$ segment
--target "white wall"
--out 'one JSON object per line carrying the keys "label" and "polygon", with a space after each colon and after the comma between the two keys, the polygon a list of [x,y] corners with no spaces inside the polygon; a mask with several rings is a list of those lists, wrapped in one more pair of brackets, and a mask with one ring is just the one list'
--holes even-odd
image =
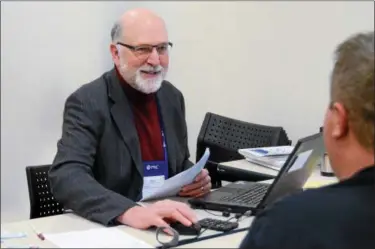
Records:
{"label": "white wall", "polygon": [[20,220],[28,217],[29,207],[25,171],[25,165],[50,164],[56,151],[56,142],[61,133],[62,113],[65,98],[80,85],[93,79],[112,67],[108,46],[110,29],[113,21],[126,9],[137,6],[149,7],[164,16],[169,28],[171,40],[174,44],[171,61],[171,69],[168,77],[185,95],[191,154],[194,161],[196,138],[205,113],[209,111],[255,123],[284,126],[293,142],[300,137],[317,131],[321,124],[328,98],[329,73],[332,67],[332,53],[338,42],[355,32],[374,30],[374,11],[373,2],[243,2],[105,2],[1,2],[1,200],[1,221]]}
{"label": "white wall", "polygon": [[121,13],[113,3],[93,2],[64,2],[1,2],[1,122],[1,213],[3,220],[10,220],[28,217],[29,206],[25,170],[25,165],[51,164],[56,150],[56,142],[61,132],[63,104],[67,96],[79,86],[93,79],[112,66],[109,52],[110,30],[115,17]]}

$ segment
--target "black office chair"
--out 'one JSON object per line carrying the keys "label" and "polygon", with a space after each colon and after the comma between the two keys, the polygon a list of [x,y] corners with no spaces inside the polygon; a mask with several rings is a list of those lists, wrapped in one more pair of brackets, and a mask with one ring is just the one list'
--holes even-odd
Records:
{"label": "black office chair", "polygon": [[55,215],[64,213],[64,208],[60,203],[56,201],[50,190],[50,187],[48,179],[48,172],[51,165],[42,165],[38,166],[26,166],[26,173],[28,185],[30,205],[30,219],[38,218],[43,217]]}
{"label": "black office chair", "polygon": [[207,146],[211,150],[210,158],[206,165],[206,167],[210,174],[212,181],[212,187],[216,188],[221,186],[221,180],[230,181],[245,180],[258,181],[270,179],[266,177],[253,174],[250,178],[242,179],[241,176],[226,175],[217,171],[217,165],[222,162],[232,161],[245,158],[236,151],[242,148],[260,147],[273,146],[290,145],[291,143],[285,131],[282,127],[276,127],[250,123],[226,117],[208,112],[205,116],[197,141],[196,159],[200,159],[203,154]]}

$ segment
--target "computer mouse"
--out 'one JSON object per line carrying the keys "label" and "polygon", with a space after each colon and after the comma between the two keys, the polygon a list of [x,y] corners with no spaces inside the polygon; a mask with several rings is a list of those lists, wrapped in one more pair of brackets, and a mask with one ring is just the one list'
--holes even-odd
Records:
{"label": "computer mouse", "polygon": [[169,225],[174,229],[181,235],[199,235],[201,228],[200,224],[196,223],[191,225],[192,226],[186,226],[179,222],[173,222]]}

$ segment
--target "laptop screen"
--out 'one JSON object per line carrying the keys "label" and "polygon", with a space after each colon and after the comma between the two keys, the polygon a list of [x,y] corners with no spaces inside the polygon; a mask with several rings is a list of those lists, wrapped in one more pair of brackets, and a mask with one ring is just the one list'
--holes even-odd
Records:
{"label": "laptop screen", "polygon": [[319,161],[324,154],[325,148],[321,132],[299,140],[298,141],[293,151],[288,158],[284,165],[268,190],[268,191],[260,204],[261,208],[269,204],[288,195],[301,191],[307,180],[316,167]]}

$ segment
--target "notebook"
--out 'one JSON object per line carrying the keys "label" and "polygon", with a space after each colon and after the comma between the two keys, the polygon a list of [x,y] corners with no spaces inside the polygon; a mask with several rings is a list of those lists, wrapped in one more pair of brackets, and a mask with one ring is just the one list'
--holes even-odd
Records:
{"label": "notebook", "polygon": [[294,146],[273,146],[271,147],[262,147],[242,149],[238,149],[238,153],[244,156],[247,161],[266,167],[276,170],[280,170],[285,163],[287,159],[289,154],[294,150]]}

